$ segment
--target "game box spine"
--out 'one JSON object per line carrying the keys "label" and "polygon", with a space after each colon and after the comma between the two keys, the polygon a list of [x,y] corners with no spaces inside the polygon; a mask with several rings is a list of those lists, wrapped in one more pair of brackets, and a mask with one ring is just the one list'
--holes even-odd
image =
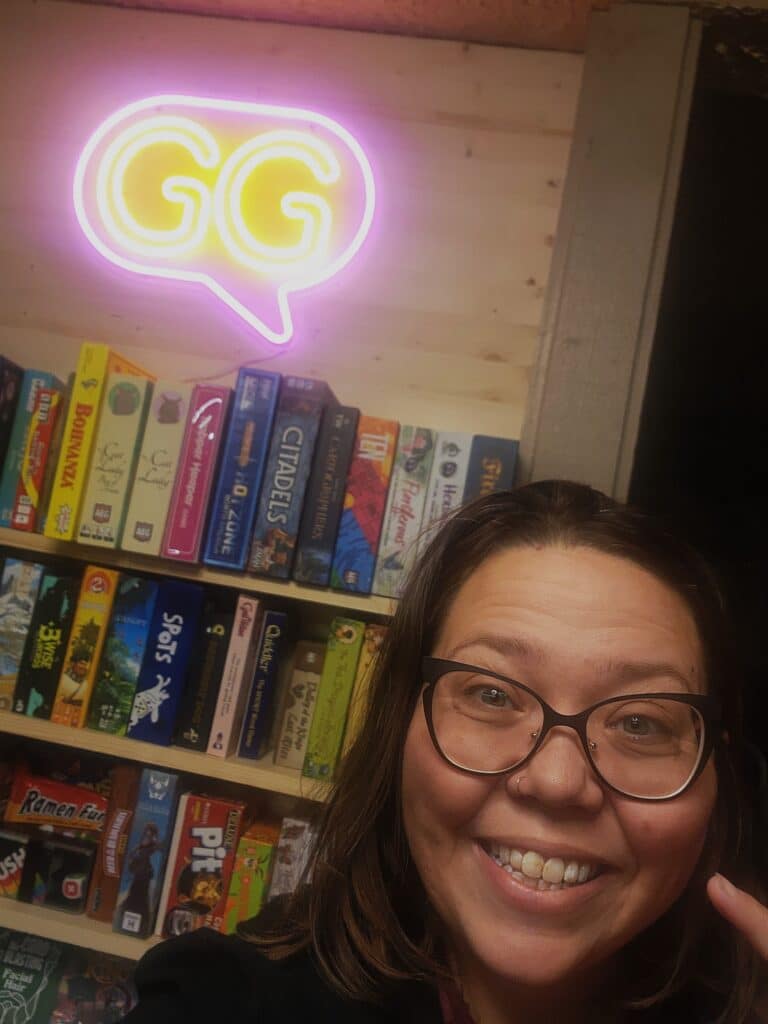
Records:
{"label": "game box spine", "polygon": [[34,533],[38,527],[46,468],[62,403],[62,392],[59,388],[45,386],[38,389],[31,419],[27,428],[25,442],[10,524],[13,529]]}
{"label": "game box spine", "polygon": [[102,651],[119,578],[119,572],[100,567],[90,565],[85,568],[83,576],[61,673],[51,714],[51,720],[62,725],[80,727],[84,725],[96,672]]}
{"label": "game box spine", "polygon": [[255,659],[261,609],[258,598],[249,594],[239,594],[228,649],[210,732],[207,753],[222,758],[228,757],[236,747]]}
{"label": "game box spine", "polygon": [[342,749],[342,758],[346,755],[356,738],[362,724],[366,710],[369,687],[379,653],[388,632],[388,626],[372,623],[365,626],[364,636],[348,710]]}
{"label": "game box spine", "polygon": [[137,687],[139,674],[148,640],[152,617],[159,587],[158,581],[131,575],[123,575],[119,580],[108,630],[97,672],[86,721],[88,728],[120,736],[125,734]]}
{"label": "game box spine", "polygon": [[300,583],[323,587],[329,584],[334,549],[343,507],[348,471],[353,452],[360,410],[352,407],[327,407],[324,414],[316,446],[316,452],[308,483],[297,542],[293,573],[293,578]]}
{"label": "game box spine", "polygon": [[121,374],[110,374],[107,378],[100,415],[95,436],[91,461],[81,506],[81,511],[76,537],[79,542],[113,549],[119,544],[126,510],[126,505],[138,455],[138,447],[145,419],[152,386],[148,380]]}
{"label": "game box spine", "polygon": [[281,664],[287,644],[288,614],[279,611],[266,610],[263,615],[261,631],[257,652],[255,669],[246,703],[238,751],[238,756],[250,759],[259,759],[269,752],[269,741],[273,733],[272,729]]}
{"label": "game box spine", "polygon": [[428,494],[418,543],[419,551],[424,550],[439,524],[447,515],[461,505],[463,498],[472,440],[472,435],[454,432],[438,432],[428,489]]}
{"label": "game box spine", "polygon": [[238,374],[232,408],[212,503],[203,557],[204,564],[239,570],[245,569],[254,521],[280,389],[281,378],[279,374],[243,367]]}
{"label": "game box spine", "polygon": [[343,617],[337,617],[332,621],[315,709],[310,730],[303,770],[303,774],[310,778],[328,781],[332,778],[341,748],[348,707],[364,635],[365,623]]}
{"label": "game box spine", "polygon": [[86,913],[92,919],[106,923],[112,922],[117,902],[118,892],[132,820],[138,798],[141,770],[136,764],[117,764],[110,773],[111,788],[107,806],[104,825],[87,898]]}
{"label": "game box spine", "polygon": [[242,826],[244,807],[242,803],[185,793],[180,803],[158,911],[155,934],[170,937],[205,927],[221,932],[224,923],[227,895]]}
{"label": "game box spine", "polygon": [[258,574],[285,579],[290,576],[304,498],[322,414],[329,392],[326,382],[305,378],[287,377],[284,381],[277,410],[261,495],[255,520],[248,569]]}
{"label": "game box spine", "polygon": [[32,621],[44,568],[41,564],[25,560],[6,558],[0,579],[0,710],[11,710],[20,668]]}
{"label": "game box spine", "polygon": [[178,796],[178,775],[154,768],[145,768],[140,779],[138,795],[122,869],[113,923],[113,931],[144,938],[152,934],[156,912],[166,868],[171,834],[174,826]]}
{"label": "game box spine", "polygon": [[305,759],[310,729],[315,708],[325,655],[325,645],[301,640],[296,646],[291,670],[281,707],[280,721],[274,755],[275,765],[302,771]]}
{"label": "game box spine", "polygon": [[184,748],[206,752],[221,679],[223,675],[233,622],[233,613],[219,610],[212,605],[204,611],[203,624],[196,651],[191,660],[190,674],[183,694],[175,727],[174,743]]}
{"label": "game box spine", "polygon": [[183,691],[203,607],[204,591],[200,585],[179,580],[165,579],[160,583],[128,725],[127,736],[165,746],[171,743],[176,716]]}
{"label": "game box spine", "polygon": [[24,372],[22,368],[7,357],[0,355],[0,475],[4,465],[11,433],[13,421],[20,396]]}
{"label": "game box spine", "polygon": [[517,440],[475,434],[471,445],[467,475],[463,495],[462,504],[498,491],[509,489],[513,486],[519,445]]}
{"label": "game box spine", "polygon": [[199,557],[210,492],[215,473],[231,395],[230,388],[198,383],[194,389],[181,450],[179,466],[169,509],[161,551],[164,557],[187,562],[197,562]]}
{"label": "game box spine", "polygon": [[26,448],[26,441],[29,427],[32,421],[39,391],[44,388],[56,390],[62,387],[52,373],[30,369],[24,371],[19,399],[17,403],[10,434],[5,461],[0,476],[0,526],[7,528],[11,526],[19,481]]}
{"label": "game box spine", "polygon": [[102,396],[106,380],[109,357],[107,345],[86,342],[81,347],[63,432],[44,529],[45,536],[55,540],[69,541],[74,538]]}
{"label": "game box spine", "polygon": [[427,490],[434,453],[436,433],[430,429],[410,425],[401,427],[379,545],[372,591],[385,597],[398,597],[414,559],[427,496]]}
{"label": "game box spine", "polygon": [[15,712],[43,719],[50,718],[66,651],[81,581],[79,575],[65,574],[57,570],[46,569],[42,577],[14,692],[13,707]]}
{"label": "game box spine", "polygon": [[170,379],[160,379],[154,387],[148,411],[132,486],[127,505],[127,512],[120,547],[124,550],[155,556],[159,555],[176,475],[192,393],[193,385]]}

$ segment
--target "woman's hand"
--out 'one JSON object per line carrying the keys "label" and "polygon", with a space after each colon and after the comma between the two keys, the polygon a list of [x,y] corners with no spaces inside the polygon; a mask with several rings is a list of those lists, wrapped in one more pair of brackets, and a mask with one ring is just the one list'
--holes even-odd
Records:
{"label": "woman's hand", "polygon": [[710,900],[718,911],[741,932],[745,935],[757,952],[764,960],[768,961],[768,909],[747,893],[737,888],[720,874],[716,874],[708,880],[707,889]]}

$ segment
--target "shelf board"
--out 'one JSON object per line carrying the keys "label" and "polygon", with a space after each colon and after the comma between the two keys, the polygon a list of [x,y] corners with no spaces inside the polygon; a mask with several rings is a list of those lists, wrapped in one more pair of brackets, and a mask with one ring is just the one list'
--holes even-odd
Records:
{"label": "shelf board", "polygon": [[0,900],[0,926],[49,939],[103,952],[137,961],[149,947],[163,940],[158,937],[139,939],[112,931],[111,925],[95,921],[83,914],[73,914],[5,898]]}
{"label": "shelf board", "polygon": [[222,758],[173,746],[165,747],[126,737],[119,737],[85,728],[78,729],[8,711],[0,711],[0,732],[45,742],[68,746],[119,759],[133,761],[209,778],[221,779],[251,787],[316,801],[322,801],[328,793],[328,785],[305,778],[296,770],[276,767],[272,762],[254,761],[237,758]]}
{"label": "shelf board", "polygon": [[227,587],[258,594],[278,596],[297,601],[328,606],[344,610],[388,617],[392,615],[396,602],[392,599],[303,586],[291,581],[280,581],[193,564],[158,558],[117,550],[70,542],[56,541],[42,535],[0,527],[0,545],[27,553],[77,559],[135,572],[146,572],[191,580],[205,584]]}

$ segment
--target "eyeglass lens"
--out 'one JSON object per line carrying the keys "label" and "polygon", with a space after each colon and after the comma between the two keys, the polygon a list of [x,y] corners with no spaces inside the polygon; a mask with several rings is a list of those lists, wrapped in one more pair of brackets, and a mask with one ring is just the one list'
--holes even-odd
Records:
{"label": "eyeglass lens", "polygon": [[[592,760],[598,772],[608,784],[630,796],[659,799],[677,793],[689,780],[698,766],[704,739],[704,722],[698,710],[685,703],[662,698],[634,697],[595,707],[586,722]],[[444,755],[457,766],[476,771],[499,772],[516,766],[532,751],[544,723],[544,708],[534,696],[513,684],[475,672],[453,671],[442,675],[435,685],[432,701],[432,720],[437,742]]]}

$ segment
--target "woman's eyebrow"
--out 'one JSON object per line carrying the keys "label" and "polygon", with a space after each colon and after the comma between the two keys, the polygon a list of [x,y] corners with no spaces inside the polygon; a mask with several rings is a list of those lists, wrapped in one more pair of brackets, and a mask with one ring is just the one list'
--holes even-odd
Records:
{"label": "woman's eyebrow", "polygon": [[542,662],[546,661],[546,652],[542,647],[521,638],[507,635],[489,634],[479,634],[465,639],[450,650],[446,657],[451,659],[467,648],[480,646],[485,647],[503,656],[519,656],[531,661]]}
{"label": "woman's eyebrow", "polygon": [[[615,685],[625,685],[650,679],[663,677],[676,680],[689,692],[695,692],[694,682],[673,663],[664,661],[607,659],[606,661],[595,665],[595,675],[608,679]],[[531,662],[542,664],[547,661],[547,653],[544,648],[521,637],[492,634],[479,634],[463,640],[449,651],[446,656],[450,661],[467,648],[484,647],[504,657],[511,656],[521,657]]]}

